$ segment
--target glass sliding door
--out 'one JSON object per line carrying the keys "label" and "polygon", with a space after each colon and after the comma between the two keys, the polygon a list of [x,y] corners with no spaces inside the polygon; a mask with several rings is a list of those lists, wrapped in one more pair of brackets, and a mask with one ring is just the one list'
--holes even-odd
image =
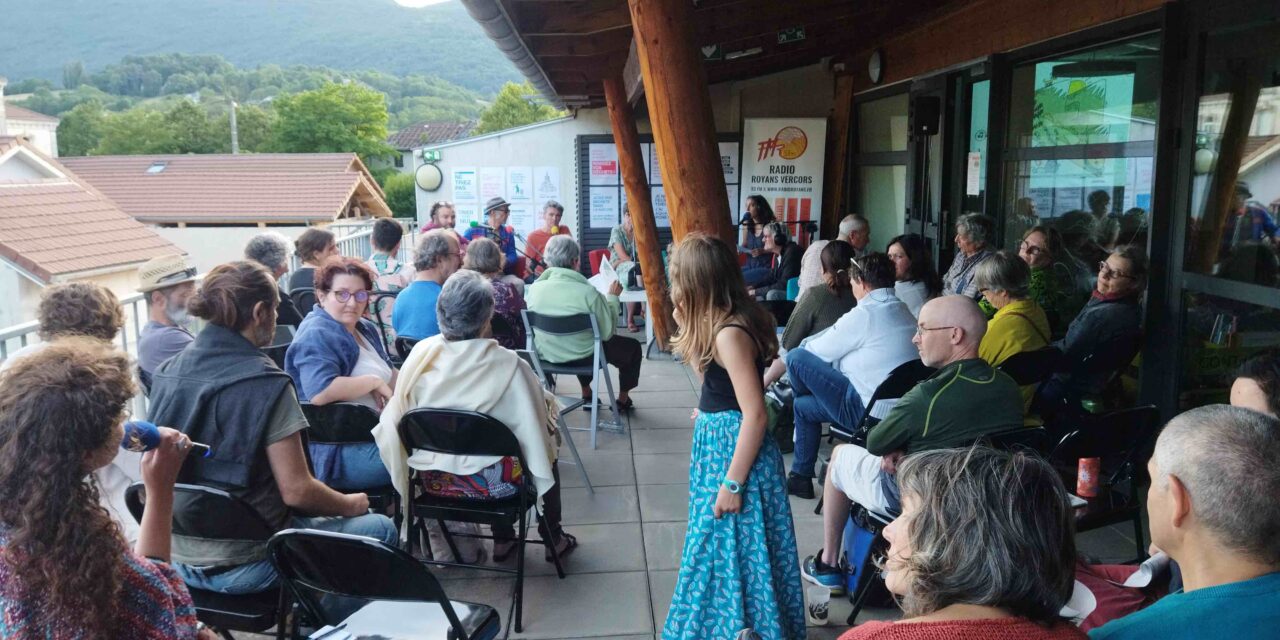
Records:
{"label": "glass sliding door", "polygon": [[854,157],[855,194],[853,211],[867,217],[871,227],[870,248],[882,252],[888,241],[904,231],[907,189],[908,107],[908,93],[898,94],[866,100],[855,104],[856,113],[857,145]]}

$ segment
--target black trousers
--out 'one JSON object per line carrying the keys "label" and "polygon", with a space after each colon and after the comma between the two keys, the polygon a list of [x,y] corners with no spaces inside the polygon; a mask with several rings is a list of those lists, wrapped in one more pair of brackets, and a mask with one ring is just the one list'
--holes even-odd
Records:
{"label": "black trousers", "polygon": [[[543,504],[543,509],[539,519],[539,532],[544,540],[550,539],[548,529],[558,537],[561,530],[562,506],[560,490],[561,486],[558,463],[554,463],[552,471],[555,485],[542,496]],[[498,540],[510,540],[515,538],[515,531],[513,526],[491,525],[491,532]],[[528,476],[528,471],[524,469],[525,481],[532,482],[532,476]]]}
{"label": "black trousers", "polygon": [[[603,354],[607,363],[616,367],[619,372],[619,392],[626,392],[638,386],[641,365],[643,358],[643,347],[640,342],[634,339],[616,334],[603,342]],[[590,386],[592,377],[588,376],[577,376],[585,395]],[[589,365],[593,359],[589,357],[581,361]]]}

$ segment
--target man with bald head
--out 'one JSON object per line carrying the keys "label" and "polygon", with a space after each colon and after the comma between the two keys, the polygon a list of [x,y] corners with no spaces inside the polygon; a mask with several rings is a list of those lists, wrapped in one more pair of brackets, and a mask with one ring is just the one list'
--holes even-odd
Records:
{"label": "man with bald head", "polygon": [[833,450],[824,488],[824,548],[804,561],[801,571],[806,580],[838,590],[845,582],[837,562],[851,500],[872,511],[890,517],[902,510],[895,475],[897,462],[907,453],[967,445],[986,434],[1018,428],[1023,424],[1022,399],[1018,385],[1006,374],[993,368],[978,356],[978,348],[986,329],[986,320],[973,298],[953,294],[931,300],[921,308],[913,341],[924,364],[938,370],[904,395],[880,423],[869,431],[865,448],[857,445],[839,445]]}
{"label": "man with bald head", "polygon": [[1151,480],[1146,502],[1153,545],[1171,555],[1181,570],[1183,588],[1142,610],[1090,631],[1093,640],[1230,638],[1240,640],[1275,638],[1280,627],[1280,534],[1280,421],[1266,414],[1235,406],[1212,405],[1189,410],[1173,419],[1160,434],[1148,467]]}

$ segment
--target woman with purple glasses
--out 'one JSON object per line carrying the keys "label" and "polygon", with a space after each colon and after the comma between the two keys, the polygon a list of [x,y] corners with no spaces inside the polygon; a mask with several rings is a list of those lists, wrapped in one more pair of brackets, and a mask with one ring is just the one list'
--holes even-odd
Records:
{"label": "woman with purple glasses", "polygon": [[[365,315],[373,286],[373,275],[366,265],[354,258],[334,257],[327,260],[316,273],[315,284],[317,303],[301,323],[285,357],[285,369],[294,381],[300,401],[317,405],[350,402],[364,405],[379,413],[392,392],[397,374],[387,357],[376,327]],[[336,490],[361,490],[390,484],[390,478],[380,459],[376,443],[354,444],[311,444],[310,449],[316,477]]]}

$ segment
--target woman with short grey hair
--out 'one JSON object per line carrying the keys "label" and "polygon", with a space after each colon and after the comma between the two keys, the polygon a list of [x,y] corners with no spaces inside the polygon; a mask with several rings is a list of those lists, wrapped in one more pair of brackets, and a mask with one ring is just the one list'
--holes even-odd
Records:
{"label": "woman with short grey hair", "polygon": [[961,295],[977,299],[979,292],[973,280],[975,267],[993,254],[988,244],[994,240],[994,222],[986,215],[975,213],[962,215],[956,222],[956,232],[954,240],[957,251],[950,268],[943,277],[943,295]]}
{"label": "woman with short grey hair", "polygon": [[478,238],[470,243],[463,264],[463,268],[480,275],[491,284],[494,301],[492,329],[494,339],[507,349],[521,349],[526,347],[526,336],[521,313],[526,307],[524,299],[514,287],[503,279],[504,256],[498,244],[487,238]]}
{"label": "woman with short grey hair", "polygon": [[898,622],[867,621],[840,639],[1018,638],[1024,640],[1081,640],[1087,636],[1059,614],[1073,591],[1076,554],[1073,510],[1059,475],[1048,463],[1028,453],[1006,453],[981,446],[968,449],[943,449],[909,455],[897,468],[904,512],[883,531],[890,545],[883,568],[888,589],[898,597],[906,618]]}
{"label": "woman with short grey hair", "polygon": [[557,236],[550,239],[547,244],[545,253],[546,261],[549,267],[575,269],[580,259],[581,250],[577,242],[569,236]]}
{"label": "woman with short grey hair", "polygon": [[[557,425],[558,405],[553,395],[543,389],[531,367],[512,352],[487,337],[495,302],[490,280],[475,271],[461,270],[446,279],[435,305],[441,333],[417,343],[403,364],[393,392],[373,433],[383,460],[401,497],[410,495],[408,480],[411,472],[417,476],[424,491],[436,497],[481,500],[511,499],[525,484],[535,487],[543,503],[538,525],[542,540],[552,541],[561,559],[577,545],[575,538],[562,530],[560,486],[556,455],[559,444]],[[405,451],[398,434],[398,426],[405,413],[417,408],[479,411],[509,428],[519,443],[526,466],[522,468],[512,457],[443,455],[423,450]],[[492,525],[494,561],[503,562],[519,551],[513,526]],[[464,547],[459,550],[469,562],[474,556]],[[469,245],[469,252],[479,243],[492,241],[478,238]],[[550,548],[545,555],[548,562],[553,561]]]}
{"label": "woman with short grey hair", "polygon": [[[993,366],[998,366],[1011,356],[1027,351],[1033,351],[1048,346],[1051,339],[1051,330],[1047,315],[1038,303],[1029,296],[1030,269],[1024,260],[1013,251],[1000,251],[993,254],[975,268],[974,282],[985,302],[995,309],[979,347],[979,357]],[[1029,385],[1023,388],[1024,410],[1028,410],[1035,386]]]}

